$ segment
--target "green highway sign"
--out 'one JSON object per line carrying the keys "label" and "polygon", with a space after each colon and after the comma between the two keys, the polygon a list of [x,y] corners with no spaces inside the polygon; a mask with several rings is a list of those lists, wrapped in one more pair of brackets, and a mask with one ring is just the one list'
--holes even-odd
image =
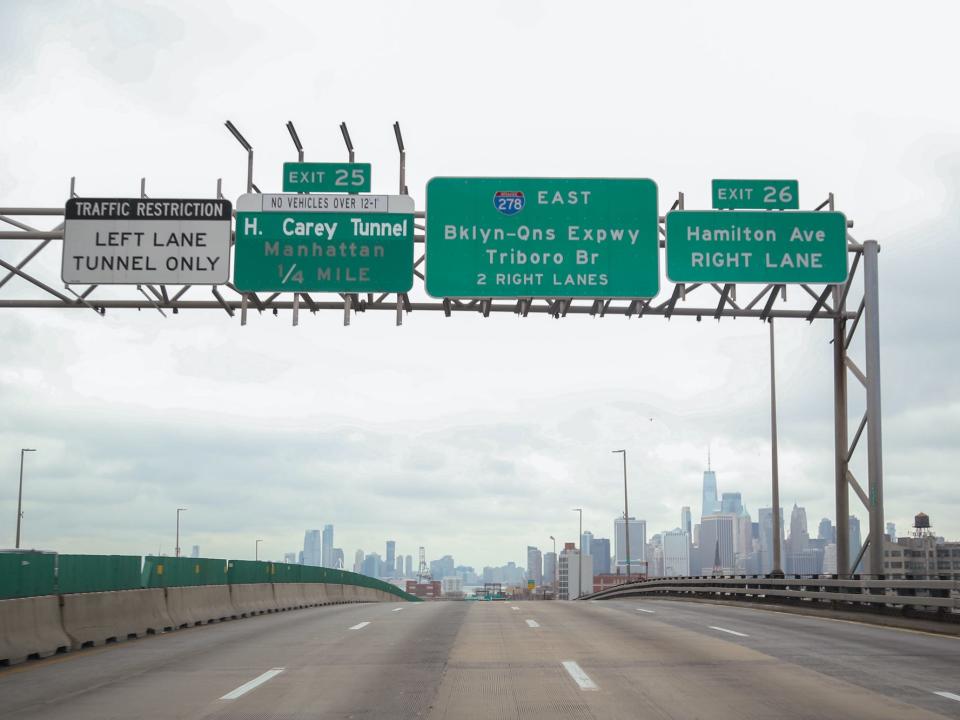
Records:
{"label": "green highway sign", "polygon": [[687,211],[672,211],[666,216],[666,253],[667,275],[672,282],[753,283],[841,283],[847,278],[847,244],[845,215],[838,212]]}
{"label": "green highway sign", "polygon": [[338,192],[361,193],[371,192],[371,165],[367,163],[324,163],[286,162],[283,166],[283,191],[304,193],[309,192]]}
{"label": "green highway sign", "polygon": [[712,208],[717,209],[761,209],[794,210],[799,209],[798,180],[754,180],[732,179],[714,179],[712,183]]}
{"label": "green highway sign", "polygon": [[659,289],[659,253],[657,187],[650,179],[542,178],[484,178],[440,177],[429,180],[426,198],[426,291],[437,298],[538,297],[644,298],[655,296]]}
{"label": "green highway sign", "polygon": [[234,283],[240,292],[408,292],[413,286],[414,205],[410,196],[355,195],[245,194],[237,202]]}

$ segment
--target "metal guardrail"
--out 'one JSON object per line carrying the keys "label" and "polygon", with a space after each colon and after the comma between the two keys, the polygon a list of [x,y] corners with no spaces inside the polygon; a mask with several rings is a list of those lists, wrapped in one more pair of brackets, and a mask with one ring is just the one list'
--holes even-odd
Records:
{"label": "metal guardrail", "polygon": [[937,615],[949,616],[951,620],[960,621],[960,582],[948,580],[919,580],[839,578],[835,576],[801,576],[781,578],[771,578],[763,576],[710,576],[706,577],[677,577],[657,578],[620,585],[584,596],[580,600],[597,600],[656,595],[721,598],[726,599],[774,602],[790,602],[827,609],[863,609],[936,610]]}

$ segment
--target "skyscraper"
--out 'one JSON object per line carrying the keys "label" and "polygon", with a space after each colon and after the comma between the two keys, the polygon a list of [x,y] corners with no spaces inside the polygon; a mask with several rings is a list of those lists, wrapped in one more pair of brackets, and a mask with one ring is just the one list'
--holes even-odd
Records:
{"label": "skyscraper", "polygon": [[344,551],[340,548],[333,548],[332,557],[332,568],[343,569],[345,566],[345,562]]}
{"label": "skyscraper", "polygon": [[836,532],[831,520],[828,518],[822,518],[818,527],[818,539],[824,540],[828,543],[835,543],[836,537]]}
{"label": "skyscraper", "polygon": [[288,552],[284,554],[284,562],[290,564],[296,564],[297,560],[297,554],[294,552]]}
{"label": "skyscraper", "polygon": [[333,567],[334,528],[332,524],[328,524],[324,526],[322,537],[322,565],[325,567]]}
{"label": "skyscraper", "polygon": [[405,556],[405,569],[404,573],[405,577],[409,578],[413,578],[413,556],[409,554]]}
{"label": "skyscraper", "polygon": [[396,565],[396,542],[393,540],[386,540],[386,557],[385,561],[386,567],[385,573],[383,574],[393,576]]}
{"label": "skyscraper", "polygon": [[593,533],[589,531],[584,531],[581,536],[580,546],[586,555],[591,555],[591,545],[593,538]]}
{"label": "skyscraper", "polygon": [[355,553],[355,557],[353,567],[353,572],[357,573],[361,573],[363,569],[363,564],[365,557],[364,553],[362,549],[358,549]]}
{"label": "skyscraper", "polygon": [[[643,572],[646,559],[646,521],[630,517],[629,522],[630,570],[631,574]],[[614,520],[615,562],[615,573],[626,573],[627,558],[626,553],[626,525],[622,517]]]}
{"label": "skyscraper", "polygon": [[663,575],[668,577],[673,576],[690,576],[690,535],[685,531],[679,528],[662,534]]}
{"label": "skyscraper", "polygon": [[527,578],[535,582],[537,587],[543,585],[543,565],[542,554],[540,550],[533,546],[527,546]]}
{"label": "skyscraper", "polygon": [[544,562],[543,581],[543,586],[556,587],[557,579],[557,553],[553,552],[546,552],[543,557]]}
{"label": "skyscraper", "polygon": [[[200,550],[199,545],[193,545],[192,547],[191,554],[191,558],[199,558],[200,556]],[[890,525],[892,524],[888,524],[888,526]]]}
{"label": "skyscraper", "polygon": [[888,537],[889,541],[895,543],[897,540],[897,536],[895,523],[891,522],[886,522],[886,534]]}
{"label": "skyscraper", "polygon": [[848,520],[849,536],[849,571],[852,573],[863,572],[865,567],[863,559],[858,567],[853,567],[860,552],[862,543],[861,535],[860,522],[857,517],[851,515]]}
{"label": "skyscraper", "polygon": [[454,569],[455,565],[454,559],[449,555],[445,555],[441,559],[430,561],[430,574],[434,580],[441,580],[445,577],[453,576],[455,573]]}
{"label": "skyscraper", "polygon": [[[760,567],[761,574],[769,574],[774,568],[773,545],[773,512],[771,508],[760,508],[758,512],[759,520],[759,540],[761,556]],[[784,538],[784,517],[782,506],[779,510],[780,542],[780,561],[778,565],[782,571],[784,568],[785,543]]]}
{"label": "skyscraper", "polygon": [[790,545],[790,554],[798,554],[809,548],[809,537],[807,529],[807,521],[805,508],[799,507],[795,504],[791,513],[789,545]]}
{"label": "skyscraper", "polygon": [[742,496],[740,492],[724,492],[721,497],[720,512],[738,515],[743,514]]}
{"label": "skyscraper", "polygon": [[703,473],[702,502],[701,518],[715,513],[720,510],[720,504],[717,493],[717,483],[715,471],[708,469]]}
{"label": "skyscraper", "polygon": [[607,538],[593,538],[591,541],[591,556],[593,560],[593,568],[594,574],[610,574],[611,570],[611,557],[610,540]]}
{"label": "skyscraper", "polygon": [[313,530],[307,530],[305,533],[303,553],[303,564],[309,566],[322,566],[322,549],[321,532],[317,529]]}
{"label": "skyscraper", "polygon": [[681,510],[681,522],[680,529],[687,533],[688,537],[693,539],[692,522],[691,511],[689,506],[683,506]]}
{"label": "skyscraper", "polygon": [[701,557],[700,561],[703,565],[697,574],[709,575],[713,573],[716,563],[717,556],[719,555],[719,571],[724,574],[734,573],[735,565],[734,524],[736,516],[731,514],[716,513],[705,517],[701,520]]}

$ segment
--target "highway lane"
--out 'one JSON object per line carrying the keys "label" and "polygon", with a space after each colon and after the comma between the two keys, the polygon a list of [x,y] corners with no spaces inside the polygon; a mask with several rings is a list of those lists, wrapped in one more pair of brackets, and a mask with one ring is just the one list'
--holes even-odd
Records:
{"label": "highway lane", "polygon": [[585,604],[656,621],[697,632],[741,633],[746,636],[742,641],[749,647],[779,659],[861,686],[879,694],[960,718],[960,703],[934,693],[938,692],[960,694],[960,638],[884,627],[848,620],[830,619],[729,605],[671,600],[637,599],[602,601]]}
{"label": "highway lane", "polygon": [[[960,697],[960,641],[887,629],[747,609],[667,601],[626,600],[589,603],[535,602],[382,604],[333,606],[287,612],[181,631],[0,669],[0,718],[61,720],[202,718],[206,719],[395,718],[467,719],[530,718],[707,718],[711,720],[765,718],[960,718],[960,701],[932,694],[937,690]],[[916,668],[923,650],[930,661],[927,674]]]}
{"label": "highway lane", "polygon": [[[424,604],[386,603],[331,606],[290,611],[199,627],[64,655],[0,670],[0,718],[70,720],[201,718],[305,718],[348,716],[395,718],[422,716],[439,681],[445,661],[466,609],[464,603],[441,603],[427,609]],[[269,670],[280,668],[284,670],[234,700],[220,699]]]}

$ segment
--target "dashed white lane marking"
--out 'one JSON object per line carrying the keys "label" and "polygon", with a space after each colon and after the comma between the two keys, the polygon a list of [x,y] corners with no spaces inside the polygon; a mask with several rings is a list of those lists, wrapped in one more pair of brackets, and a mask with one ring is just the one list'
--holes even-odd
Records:
{"label": "dashed white lane marking", "polygon": [[529,627],[533,628],[537,628],[540,627],[539,623],[536,621],[532,619],[526,619],[526,623]]}
{"label": "dashed white lane marking", "polygon": [[398,612],[403,610],[405,608],[401,607],[397,607],[392,610],[392,612]]}
{"label": "dashed white lane marking", "polygon": [[646,613],[652,614],[655,613],[655,612],[656,611],[647,609],[641,608],[635,608],[636,611]]}
{"label": "dashed white lane marking", "polygon": [[960,695],[944,691],[934,691],[933,694],[949,699],[960,702]]}
{"label": "dashed white lane marking", "polygon": [[736,636],[741,637],[750,637],[746,634],[724,628],[716,626],[708,626],[709,628]]}
{"label": "dashed white lane marking", "polygon": [[519,608],[515,606],[511,606],[511,610],[516,611],[520,610],[519,609]]}
{"label": "dashed white lane marking", "polygon": [[589,677],[575,661],[562,661],[562,665],[574,681],[577,683],[581,690],[598,690],[598,687]]}
{"label": "dashed white lane marking", "polygon": [[286,668],[273,668],[226,694],[219,699],[223,700],[232,700],[237,698],[254,689],[284,671]]}
{"label": "dashed white lane marking", "polygon": [[349,628],[351,630],[358,630],[362,629],[370,624],[369,620],[363,622],[359,623]]}

